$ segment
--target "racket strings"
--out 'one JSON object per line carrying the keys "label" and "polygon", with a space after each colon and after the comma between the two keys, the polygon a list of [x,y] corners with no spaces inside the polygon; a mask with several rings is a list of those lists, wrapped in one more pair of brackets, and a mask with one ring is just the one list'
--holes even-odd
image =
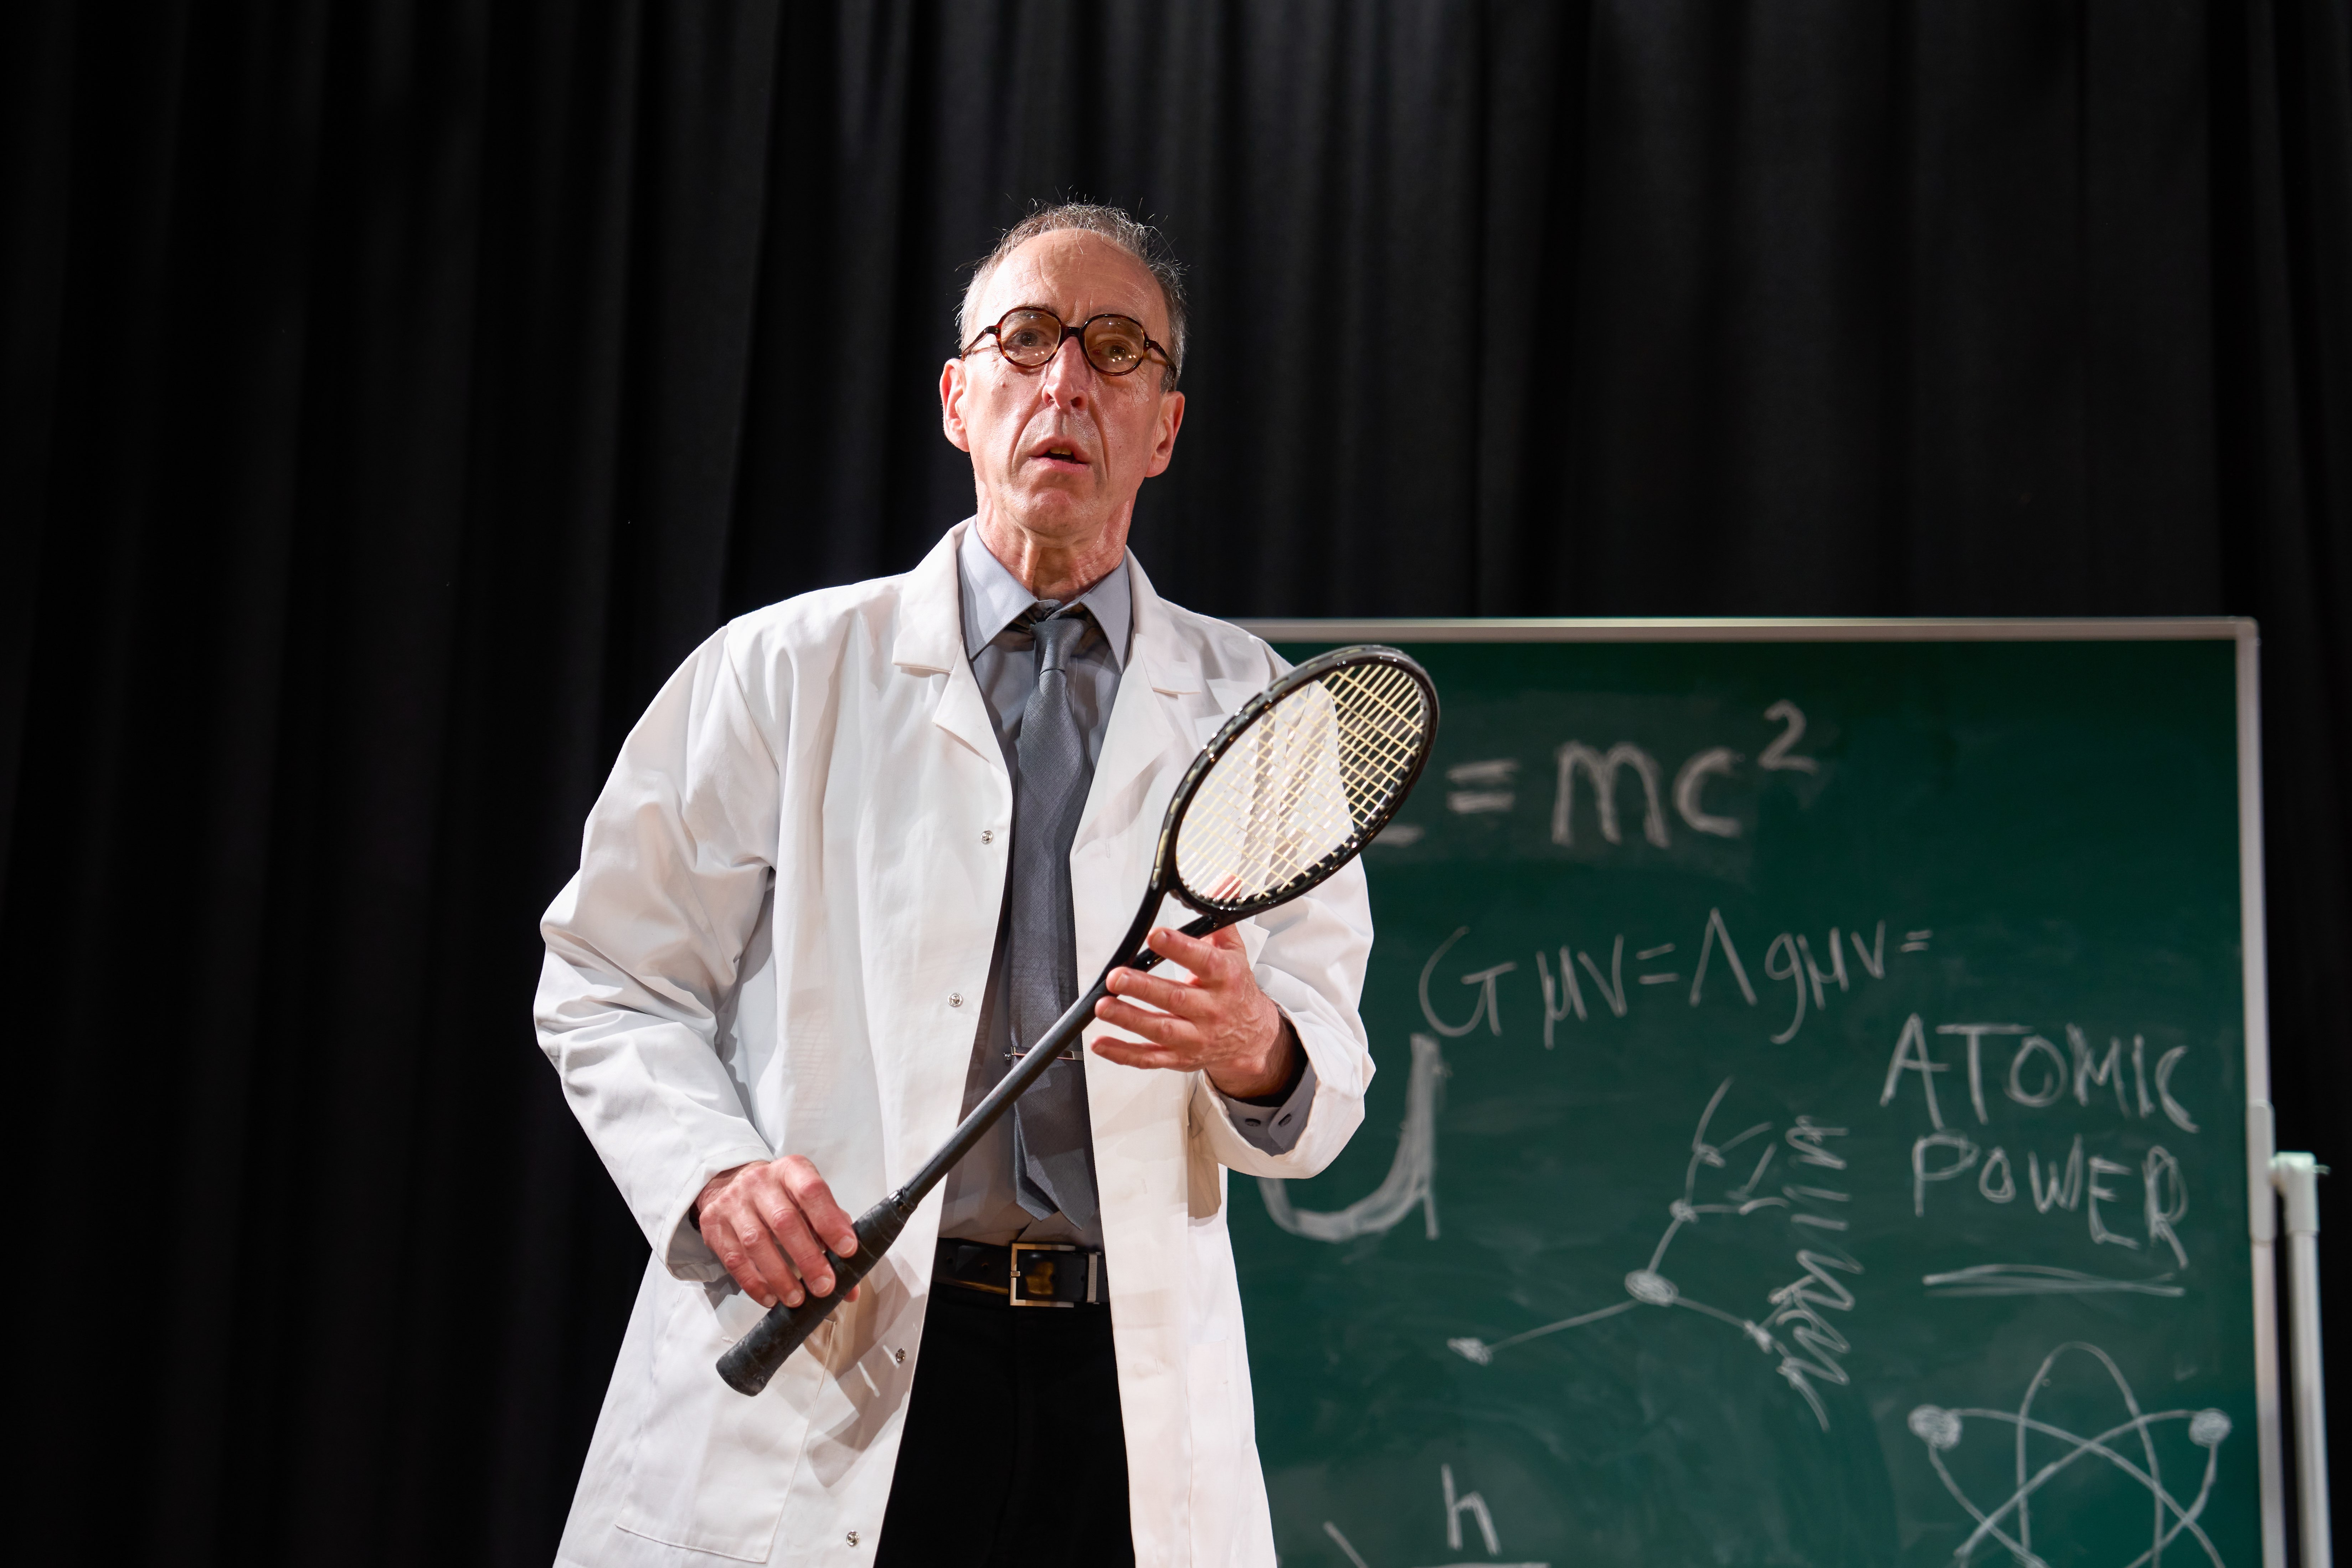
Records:
{"label": "racket strings", "polygon": [[1236,906],[1276,897],[1336,853],[1354,849],[1383,823],[1412,775],[1429,728],[1429,704],[1411,674],[1389,663],[1341,666],[1283,696],[1213,764],[1186,814],[1177,851],[1178,873],[1187,889],[1213,902]]}

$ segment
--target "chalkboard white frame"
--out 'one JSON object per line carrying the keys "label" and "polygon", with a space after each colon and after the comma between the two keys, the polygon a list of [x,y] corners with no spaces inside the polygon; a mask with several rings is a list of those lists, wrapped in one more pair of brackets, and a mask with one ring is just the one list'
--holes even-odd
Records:
{"label": "chalkboard white frame", "polygon": [[2277,1200],[2273,1175],[2275,1133],[2269,1078],[2257,624],[2249,617],[2123,618],[1568,618],[1242,619],[1234,623],[1270,642],[1854,642],[2234,640],[2235,647],[2249,1207],[2261,1506],[2265,1568],[2286,1568],[2286,1537],[2276,1264]]}

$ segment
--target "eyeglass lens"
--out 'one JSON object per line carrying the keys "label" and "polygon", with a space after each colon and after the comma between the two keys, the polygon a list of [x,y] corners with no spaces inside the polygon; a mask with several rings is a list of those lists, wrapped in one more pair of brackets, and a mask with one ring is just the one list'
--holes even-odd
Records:
{"label": "eyeglass lens", "polygon": [[[1146,356],[1147,338],[1142,325],[1125,316],[1105,315],[1089,320],[1080,331],[1081,348],[1097,371],[1108,375],[1125,374],[1140,366]],[[996,336],[1005,359],[1024,369],[1042,366],[1057,353],[1066,331],[1063,321],[1047,310],[1020,309],[1008,312],[998,323]]]}

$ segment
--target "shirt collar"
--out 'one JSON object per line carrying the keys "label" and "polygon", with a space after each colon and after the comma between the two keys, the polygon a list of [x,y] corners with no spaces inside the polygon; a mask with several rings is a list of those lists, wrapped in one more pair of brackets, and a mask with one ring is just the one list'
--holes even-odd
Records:
{"label": "shirt collar", "polygon": [[[1039,600],[987,548],[980,538],[976,520],[967,520],[958,558],[966,657],[972,658]],[[1132,599],[1127,559],[1123,553],[1118,565],[1073,601],[1086,605],[1104,633],[1114,668],[1123,669],[1132,620]]]}

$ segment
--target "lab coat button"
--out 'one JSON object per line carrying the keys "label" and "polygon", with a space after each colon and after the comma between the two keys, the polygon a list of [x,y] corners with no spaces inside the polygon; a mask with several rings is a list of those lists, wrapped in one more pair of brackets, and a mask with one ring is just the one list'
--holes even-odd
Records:
{"label": "lab coat button", "polygon": [[853,1530],[846,1532],[846,1540],[849,1546],[854,1547],[858,1544],[859,1539],[857,1531]]}
{"label": "lab coat button", "polygon": [[962,1005],[963,999],[960,992],[950,993],[948,999],[950,1006],[960,1008]]}
{"label": "lab coat button", "polygon": [[984,845],[992,844],[994,836],[992,829],[983,829],[981,834],[981,842]]}

